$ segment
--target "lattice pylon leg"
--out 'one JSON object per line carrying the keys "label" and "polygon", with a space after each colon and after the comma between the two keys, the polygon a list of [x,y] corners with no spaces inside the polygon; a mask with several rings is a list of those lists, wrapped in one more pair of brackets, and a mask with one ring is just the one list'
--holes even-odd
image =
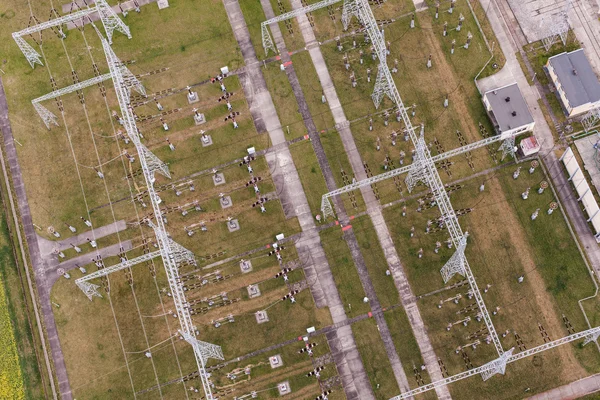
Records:
{"label": "lattice pylon leg", "polygon": [[329,199],[329,198],[324,195],[322,197],[321,207],[321,211],[323,214],[323,218],[334,217],[334,213],[333,208]]}
{"label": "lattice pylon leg", "polygon": [[101,20],[106,32],[109,44],[112,44],[112,37],[114,30],[116,30],[126,35],[130,39],[132,38],[129,28],[117,15],[114,11],[108,4],[105,0],[95,0],[96,7],[101,18]]}
{"label": "lattice pylon leg", "polygon": [[484,365],[490,367],[481,373],[482,379],[485,381],[497,374],[501,374],[504,375],[506,367],[508,360],[512,355],[514,348],[512,348],[507,351],[503,353],[500,357]]}
{"label": "lattice pylon leg", "polygon": [[190,334],[180,331],[180,333],[187,342],[194,347],[194,349],[200,352],[205,363],[206,363],[208,359],[213,359],[224,360],[224,358],[221,346],[198,340]]}
{"label": "lattice pylon leg", "polygon": [[261,26],[262,42],[263,47],[265,51],[265,54],[268,54],[268,51],[271,50],[276,54],[277,54],[277,50],[273,42],[267,25],[266,24],[262,24]]}
{"label": "lattice pylon leg", "polygon": [[456,274],[463,276],[465,276],[466,271],[465,266],[465,252],[467,241],[468,233],[465,233],[460,240],[455,252],[441,269],[440,272],[445,284]]}
{"label": "lattice pylon leg", "polygon": [[126,86],[131,90],[132,89],[136,90],[140,95],[146,96],[146,92],[145,88],[141,82],[131,72],[127,67],[123,65],[120,69],[121,69],[121,73]]}
{"label": "lattice pylon leg", "polygon": [[600,331],[596,331],[586,336],[582,345],[584,346],[591,342],[596,342],[598,338],[600,335]]}
{"label": "lattice pylon leg", "polygon": [[48,129],[50,129],[50,124],[52,124],[57,126],[60,124],[58,124],[56,115],[40,104],[38,103],[33,103],[33,105],[38,114]]}
{"label": "lattice pylon leg", "polygon": [[419,183],[427,184],[426,176],[427,172],[424,163],[424,157],[425,159],[424,151],[427,145],[424,138],[424,124],[421,124],[421,128],[419,136],[417,140],[415,152],[415,156],[411,165],[405,181],[406,186],[409,193],[413,190],[415,186]]}
{"label": "lattice pylon leg", "polygon": [[193,265],[196,265],[196,261],[194,253],[189,250],[183,246],[176,242],[172,238],[168,238],[168,242],[170,249],[171,254],[173,254],[177,263],[182,263],[186,262]]}
{"label": "lattice pylon leg", "polygon": [[167,164],[166,164],[150,151],[146,146],[140,145],[137,151],[143,152],[139,156],[143,156],[145,160],[149,170],[152,172],[157,172],[170,179],[171,177]]}
{"label": "lattice pylon leg", "polygon": [[[376,80],[375,85],[373,92],[371,96],[376,109],[380,106],[382,100],[385,95],[388,95],[388,97],[393,98],[391,94],[391,87],[392,83],[388,79],[387,75],[383,71],[383,67],[379,66]],[[380,60],[380,62],[385,62],[385,60]]]}
{"label": "lattice pylon leg", "polygon": [[586,132],[588,131],[597,124],[600,119],[600,111],[598,108],[594,108],[586,113],[582,120],[582,123]]}
{"label": "lattice pylon leg", "polygon": [[77,286],[79,287],[88,298],[91,302],[94,296],[102,298],[102,296],[98,291],[98,290],[100,286],[89,282],[84,282],[86,281],[80,282],[76,281]]}
{"label": "lattice pylon leg", "polygon": [[356,0],[344,0],[342,12],[342,18],[341,18],[343,26],[344,31],[347,30],[352,17],[355,16],[359,19],[358,9],[358,5]]}
{"label": "lattice pylon leg", "polygon": [[417,160],[411,164],[411,168],[406,177],[405,182],[408,192],[411,193],[416,186],[420,183],[426,184],[425,173],[425,169],[421,162]]}
{"label": "lattice pylon leg", "polygon": [[514,137],[507,138],[502,144],[499,148],[498,151],[502,151],[502,153],[501,160],[505,160],[503,159],[508,155],[509,155],[514,158],[515,154],[515,137],[513,136]]}
{"label": "lattice pylon leg", "polygon": [[19,35],[13,32],[12,36],[16,43],[33,69],[35,66],[35,64],[43,65],[41,59],[41,55]]}
{"label": "lattice pylon leg", "polygon": [[560,39],[563,44],[563,46],[566,46],[568,34],[569,26],[567,22],[566,26],[562,32],[558,35]]}

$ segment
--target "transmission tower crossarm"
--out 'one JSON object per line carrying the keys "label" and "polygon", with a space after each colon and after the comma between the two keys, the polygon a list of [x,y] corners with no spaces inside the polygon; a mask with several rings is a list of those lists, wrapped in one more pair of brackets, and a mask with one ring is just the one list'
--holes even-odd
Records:
{"label": "transmission tower crossarm", "polygon": [[324,1],[317,2],[301,8],[296,9],[292,11],[281,14],[263,22],[262,24],[267,25],[291,19],[300,15],[303,15],[316,10],[341,2],[343,0],[322,0]]}
{"label": "transmission tower crossarm", "polygon": [[130,260],[126,260],[118,264],[108,267],[100,269],[94,272],[83,276],[75,281],[76,283],[90,281],[130,267],[151,260],[160,256],[160,251],[156,251],[154,252],[148,253]]}
{"label": "transmission tower crossarm", "polygon": [[32,26],[26,28],[20,31],[13,33],[13,38],[16,36],[20,37],[42,31],[49,28],[60,26],[67,23],[84,17],[92,13],[96,12],[96,7],[83,9],[67,15],[61,16],[57,18]]}
{"label": "transmission tower crossarm", "polygon": [[[596,340],[600,334],[600,327],[596,327],[567,336],[509,356],[505,358],[505,363],[508,364],[559,346],[583,338],[587,341]],[[391,400],[400,400],[412,397],[416,395],[433,389],[437,387],[444,386],[449,384],[481,373],[483,378],[487,372],[498,367],[494,363],[497,359],[479,367],[473,368],[469,370],[429,384],[421,386],[413,390],[401,394],[390,399]]]}
{"label": "transmission tower crossarm", "polygon": [[[397,176],[401,175],[410,171],[412,164],[380,174],[352,183],[343,187],[327,193],[323,196],[330,197],[345,193]],[[447,151],[431,157],[431,162],[437,162],[489,145],[518,135],[511,134],[509,135],[497,135],[486,138],[483,139],[452,150]]]}
{"label": "transmission tower crossarm", "polygon": [[92,86],[112,78],[111,72],[106,74],[100,75],[84,81],[79,82],[75,84],[59,89],[37,98],[32,100],[32,104],[39,103],[43,101],[56,98],[76,91],[81,90],[87,87]]}

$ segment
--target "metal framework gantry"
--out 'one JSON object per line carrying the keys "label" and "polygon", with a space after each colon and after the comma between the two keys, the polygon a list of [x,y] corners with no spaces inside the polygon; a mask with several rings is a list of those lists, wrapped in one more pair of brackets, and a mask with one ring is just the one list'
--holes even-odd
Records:
{"label": "metal framework gantry", "polygon": [[[334,212],[329,199],[334,196],[353,191],[393,177],[408,173],[414,166],[412,164],[398,168],[358,181],[354,182],[343,187],[327,193],[322,196],[321,209],[324,217],[334,217]],[[470,151],[490,145],[501,141],[505,142],[512,138],[514,144],[514,138],[520,134],[501,134],[489,137],[483,139],[452,150],[447,151],[431,157],[431,161],[435,163]]]}
{"label": "metal framework gantry", "polygon": [[600,327],[596,327],[561,338],[513,355],[513,349],[511,348],[498,358],[482,366],[471,369],[453,376],[424,385],[415,389],[394,397],[389,400],[400,400],[413,397],[418,394],[476,375],[480,374],[484,381],[497,374],[504,374],[507,364],[514,362],[573,341],[584,338],[584,345],[597,340],[600,334]]}
{"label": "metal framework gantry", "polygon": [[[570,28],[568,20],[568,12],[571,6],[571,0],[568,0],[563,11],[559,15],[560,21],[557,23],[551,22],[548,27],[547,31],[548,33],[546,37],[542,38],[542,43],[546,51],[549,51],[553,44],[557,43],[560,40],[566,47],[568,32]],[[542,24],[544,24],[544,19],[542,19]]]}
{"label": "metal framework gantry", "polygon": [[57,98],[64,95],[81,90],[87,87],[95,85],[107,80],[111,79],[111,73],[100,75],[90,79],[76,83],[67,87],[59,89],[32,100],[32,104],[45,124],[48,129],[50,129],[50,124],[58,126],[57,117],[50,111],[40,103],[47,100]]}
{"label": "metal framework gantry", "polygon": [[157,251],[148,253],[130,260],[126,260],[113,266],[100,269],[75,280],[76,285],[80,288],[89,299],[92,300],[94,296],[102,297],[98,291],[99,285],[90,283],[90,281],[110,274],[133,266],[153,259],[160,256],[160,251]]}
{"label": "metal framework gantry", "polygon": [[582,123],[584,127],[584,130],[587,132],[597,125],[600,120],[600,107],[595,107],[586,113],[582,120]]}
{"label": "metal framework gantry", "polygon": [[341,2],[343,0],[324,0],[289,12],[277,16],[261,23],[262,43],[266,55],[270,49],[277,54],[277,50],[274,44],[268,29],[269,25],[291,19],[304,14]]}
{"label": "metal framework gantry", "polygon": [[117,15],[105,0],[96,0],[94,5],[67,15],[63,16],[29,27],[17,32],[12,33],[12,36],[33,69],[36,64],[42,65],[41,56],[23,37],[49,28],[58,27],[59,34],[64,38],[67,37],[62,30],[63,24],[87,17],[94,12],[98,12],[110,44],[112,44],[112,34],[116,30],[124,34],[131,40],[131,34],[128,27]]}
{"label": "metal framework gantry", "polygon": [[221,348],[218,346],[197,340],[195,330],[184,291],[179,278],[178,264],[191,261],[193,254],[186,249],[176,243],[169,237],[165,228],[160,207],[161,200],[154,187],[156,169],[152,168],[147,159],[148,151],[141,143],[130,102],[130,96],[131,84],[126,83],[126,69],[122,62],[112,50],[109,43],[98,32],[112,77],[123,120],[123,124],[130,139],[137,148],[149,198],[153,209],[154,221],[149,225],[154,229],[155,235],[179,321],[181,326],[180,332],[183,338],[192,346],[195,356],[200,377],[207,400],[214,400],[208,374],[205,368],[208,358],[224,359]]}
{"label": "metal framework gantry", "polygon": [[[406,178],[407,186],[421,182],[429,187],[441,214],[441,219],[447,228],[454,247],[458,249],[464,236],[463,232],[435,164],[428,148],[424,141],[423,132],[418,137],[415,131],[387,64],[387,52],[383,33],[379,27],[367,0],[344,0],[342,15],[342,22],[346,30],[352,16],[356,16],[365,28],[379,61],[379,66],[375,92],[371,95],[377,108],[384,93],[394,102],[403,121],[410,138],[416,150],[414,160]],[[500,357],[504,352],[502,346],[467,260],[463,253],[461,255],[463,270],[454,272],[466,277],[469,283],[488,330]]]}

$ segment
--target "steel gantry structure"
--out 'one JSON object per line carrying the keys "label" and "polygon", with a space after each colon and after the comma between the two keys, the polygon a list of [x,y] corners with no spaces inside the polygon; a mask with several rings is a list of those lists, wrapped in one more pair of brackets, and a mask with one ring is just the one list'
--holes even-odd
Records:
{"label": "steel gantry structure", "polygon": [[[32,104],[48,129],[50,129],[50,124],[58,126],[57,118],[54,114],[41,104],[42,101],[57,98],[63,95],[81,90],[87,87],[95,85],[107,80],[111,79],[111,73],[106,73],[108,74],[99,75],[87,80],[79,82],[64,88],[59,89],[32,100]],[[140,89],[138,86],[138,90],[143,90],[143,85]]]}
{"label": "steel gantry structure", "polygon": [[[334,217],[334,212],[329,198],[359,189],[387,179],[407,173],[415,166],[409,165],[397,168],[390,171],[357,181],[327,193],[322,196],[321,207],[321,211],[324,217]],[[519,134],[502,134],[490,137],[468,144],[459,148],[447,151],[431,157],[431,161],[435,163],[479,148],[487,146],[500,141],[504,141],[508,139],[513,138]]]}
{"label": "steel gantry structure", "polygon": [[403,121],[407,132],[415,148],[415,156],[409,169],[406,181],[409,192],[420,182],[428,186],[432,193],[441,215],[441,220],[448,230],[457,255],[440,269],[445,282],[457,273],[467,278],[488,330],[499,356],[505,354],[474,277],[464,253],[466,242],[466,237],[461,228],[445,188],[429,150],[425,142],[422,129],[420,135],[416,133],[387,64],[387,51],[383,32],[380,30],[367,0],[344,0],[342,15],[342,22],[346,30],[352,16],[355,16],[365,28],[379,61],[378,73],[372,98],[377,108],[380,104],[385,94],[394,102]]}
{"label": "steel gantry structure", "polygon": [[481,375],[484,381],[497,374],[504,374],[507,364],[514,362],[576,340],[584,339],[583,346],[593,341],[597,341],[600,334],[600,327],[596,327],[561,338],[513,355],[513,348],[510,349],[497,359],[481,366],[469,370],[429,384],[421,386],[415,389],[394,397],[389,400],[400,400],[410,398],[421,393],[476,375]]}
{"label": "steel gantry structure", "polygon": [[[147,188],[147,192],[153,209],[154,221],[150,223],[155,233],[157,242],[181,327],[180,333],[183,337],[193,348],[203,389],[208,400],[214,399],[208,374],[205,368],[208,358],[224,359],[220,346],[215,345],[200,341],[196,337],[196,330],[193,324],[185,294],[179,278],[179,267],[182,262],[189,262],[189,252],[170,239],[165,228],[160,207],[161,200],[154,187],[155,179],[154,173],[163,171],[152,166],[153,161],[146,158],[149,152],[141,143],[130,100],[130,93],[132,85],[130,73],[111,48],[109,42],[99,34],[113,81],[122,116],[124,126],[128,135],[138,151],[139,158]],[[132,87],[141,86],[140,82]]]}
{"label": "steel gantry structure", "polygon": [[94,296],[102,297],[98,290],[97,290],[100,286],[89,282],[92,280],[109,275],[110,274],[133,266],[153,259],[161,255],[160,251],[157,251],[148,253],[130,260],[125,260],[118,264],[105,268],[100,269],[75,280],[76,285],[77,285],[91,301]]}
{"label": "steel gantry structure", "polygon": [[277,53],[277,49],[273,43],[271,36],[268,29],[269,25],[291,19],[304,14],[341,2],[343,0],[325,0],[282,14],[261,23],[262,40],[262,44],[266,54],[271,50],[275,53]]}
{"label": "steel gantry structure", "polygon": [[59,35],[63,38],[67,37],[62,30],[62,25],[88,17],[88,19],[90,14],[97,12],[105,29],[108,41],[112,45],[112,34],[116,30],[124,34],[131,39],[131,34],[128,26],[118,17],[116,13],[108,4],[105,0],[96,0],[94,5],[60,17],[29,27],[17,32],[12,33],[12,36],[33,69],[36,64],[43,65],[41,55],[22,37],[51,28],[58,28]]}

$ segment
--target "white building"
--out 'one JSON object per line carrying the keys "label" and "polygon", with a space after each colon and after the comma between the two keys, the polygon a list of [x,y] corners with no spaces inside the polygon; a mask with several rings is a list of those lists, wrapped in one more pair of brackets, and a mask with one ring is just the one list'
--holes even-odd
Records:
{"label": "white building", "polygon": [[570,117],[585,113],[594,108],[600,106],[600,83],[582,49],[580,49],[569,53],[565,52],[549,58],[545,68],[556,89],[559,98],[561,102],[566,115]]}
{"label": "white building", "polygon": [[487,111],[498,134],[515,134],[522,133],[533,130],[535,123],[526,103],[516,83],[515,83],[486,92],[483,96],[483,102]]}

